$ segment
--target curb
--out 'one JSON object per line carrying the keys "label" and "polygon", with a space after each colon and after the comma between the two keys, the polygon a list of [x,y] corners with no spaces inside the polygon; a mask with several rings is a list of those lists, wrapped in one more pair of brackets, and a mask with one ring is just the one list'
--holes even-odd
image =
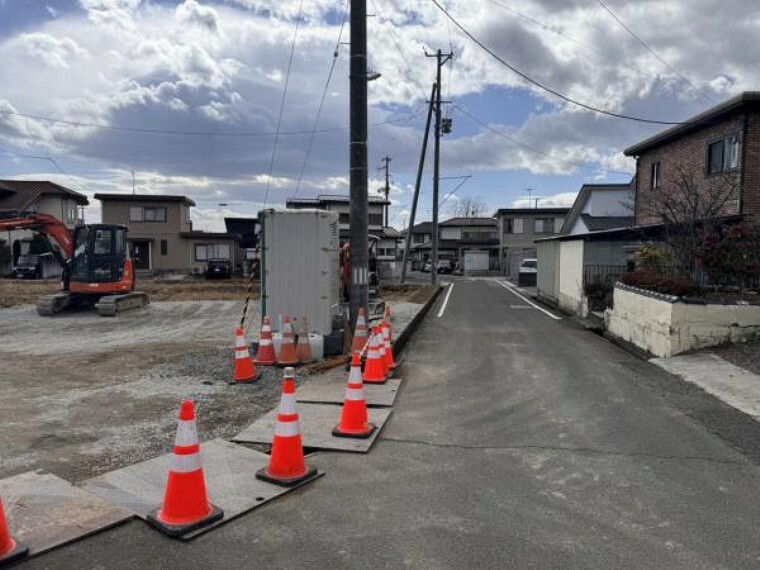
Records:
{"label": "curb", "polygon": [[421,309],[415,316],[409,324],[393,343],[393,352],[394,358],[398,358],[405,346],[416,329],[420,324],[427,314],[432,306],[435,302],[442,291],[444,287],[439,285],[436,291],[431,296]]}

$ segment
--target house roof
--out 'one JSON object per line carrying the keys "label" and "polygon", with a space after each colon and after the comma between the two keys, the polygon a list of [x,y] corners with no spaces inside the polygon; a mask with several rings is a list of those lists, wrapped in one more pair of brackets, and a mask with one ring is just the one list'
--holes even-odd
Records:
{"label": "house roof", "polygon": [[747,109],[760,109],[760,91],[748,91],[740,94],[695,116],[688,119],[681,124],[665,130],[624,150],[625,156],[638,156],[647,151],[697,130],[714,124],[720,120]]}
{"label": "house roof", "polygon": [[[290,198],[286,199],[286,205],[296,204],[313,205],[324,203],[350,203],[350,197],[346,195],[319,195],[315,198]],[[368,198],[368,203],[376,204],[389,205],[391,202],[380,197],[370,195]]]}
{"label": "house roof", "polygon": [[[432,229],[433,227],[432,222],[423,222],[415,225],[411,228],[412,234],[428,234],[426,233],[432,234]],[[406,235],[408,228],[401,232],[402,235]]]}
{"label": "house roof", "polygon": [[[380,232],[382,238],[397,238],[401,236],[400,232],[394,228],[389,226],[384,226]],[[379,233],[377,232],[371,232],[374,233]]]}
{"label": "house roof", "polygon": [[630,227],[635,224],[635,216],[620,216],[594,217],[588,214],[581,214],[581,218],[589,231],[596,231]]}
{"label": "house roof", "polygon": [[195,202],[191,199],[185,196],[179,195],[147,194],[130,194],[108,193],[96,193],[93,198],[103,201],[110,201],[133,202],[137,201],[144,202],[183,202],[190,206],[195,206]]}
{"label": "house roof", "polygon": [[40,197],[44,195],[52,195],[64,197],[74,200],[79,205],[89,205],[89,200],[85,195],[49,181],[11,180],[0,180],[0,210],[17,210],[22,211],[28,209]]}
{"label": "house roof", "polygon": [[571,208],[567,207],[544,207],[542,208],[502,208],[497,210],[495,216],[506,215],[531,215],[554,214],[565,214],[569,212]]}
{"label": "house roof", "polygon": [[[572,207],[561,228],[559,233],[563,234],[569,231],[573,226],[579,217],[581,217],[581,213],[588,199],[593,191],[608,190],[620,190],[631,191],[633,180],[629,183],[625,184],[584,184],[581,188]],[[598,228],[601,229],[611,229],[609,228]],[[622,226],[612,226],[615,227],[624,227]],[[592,216],[584,215],[590,218]],[[586,222],[585,216],[583,221]],[[591,229],[587,223],[586,225]]]}
{"label": "house roof", "polygon": [[444,221],[439,224],[441,226],[468,226],[491,227],[497,227],[497,222],[494,218],[478,217],[472,217],[468,218],[464,217],[456,217]]}

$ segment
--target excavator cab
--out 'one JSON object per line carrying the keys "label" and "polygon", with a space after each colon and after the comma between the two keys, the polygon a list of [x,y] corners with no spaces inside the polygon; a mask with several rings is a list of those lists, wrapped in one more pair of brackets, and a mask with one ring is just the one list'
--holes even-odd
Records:
{"label": "excavator cab", "polygon": [[75,248],[70,270],[70,283],[96,284],[107,283],[117,283],[123,280],[128,253],[126,238],[127,229],[123,226],[96,224],[86,226],[80,226],[75,230],[74,241]]}

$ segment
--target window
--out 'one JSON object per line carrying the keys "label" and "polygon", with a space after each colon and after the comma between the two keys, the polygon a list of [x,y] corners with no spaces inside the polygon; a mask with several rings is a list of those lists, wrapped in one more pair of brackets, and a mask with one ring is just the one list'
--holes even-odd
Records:
{"label": "window", "polygon": [[229,244],[195,244],[195,261],[206,261],[212,259],[223,259],[230,260],[230,249]]}
{"label": "window", "polygon": [[339,216],[339,223],[342,224],[350,224],[350,214],[346,213],[340,213]]}
{"label": "window", "polygon": [[464,231],[463,234],[462,239],[469,240],[476,240],[480,241],[492,239],[497,238],[494,232],[490,230],[471,230],[469,231]]}
{"label": "window", "polygon": [[[504,218],[504,234],[519,234],[523,233],[523,219],[519,218]],[[490,237],[495,237],[494,235]]]}
{"label": "window", "polygon": [[143,222],[143,208],[140,206],[132,206],[129,210],[129,220],[132,222]]}
{"label": "window", "polygon": [[417,244],[425,243],[425,234],[416,233],[418,234],[413,234],[413,241],[416,245]]}
{"label": "window", "polygon": [[378,226],[382,226],[383,224],[383,214],[369,214],[368,217],[368,224],[371,225]]}
{"label": "window", "polygon": [[554,233],[554,218],[536,218],[534,221],[534,233],[541,234],[549,234]]}
{"label": "window", "polygon": [[97,230],[93,242],[93,255],[110,255],[112,252],[112,232],[109,230]]}
{"label": "window", "polygon": [[162,256],[164,256],[168,255],[168,241],[165,239],[161,239],[160,244],[160,251]]}
{"label": "window", "polygon": [[76,220],[77,209],[76,206],[74,206],[68,208],[68,221],[72,222]]}
{"label": "window", "polygon": [[651,169],[650,186],[652,189],[659,188],[661,183],[661,162],[655,162],[651,164]]}
{"label": "window", "polygon": [[166,222],[166,218],[167,214],[165,207],[144,207],[144,222]]}
{"label": "window", "polygon": [[739,162],[739,140],[738,135],[734,134],[708,145],[707,168],[708,174],[713,174],[730,171],[738,168]]}

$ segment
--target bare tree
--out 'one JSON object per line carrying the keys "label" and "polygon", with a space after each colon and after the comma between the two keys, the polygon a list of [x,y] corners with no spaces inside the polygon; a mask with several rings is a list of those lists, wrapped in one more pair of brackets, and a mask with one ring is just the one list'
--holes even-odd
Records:
{"label": "bare tree", "polygon": [[668,239],[675,260],[682,271],[696,277],[696,257],[703,243],[706,230],[714,228],[719,219],[729,214],[730,207],[740,194],[740,185],[736,176],[730,174],[717,176],[700,182],[696,180],[693,173],[679,167],[673,182],[655,190],[652,199],[652,207],[665,225]]}
{"label": "bare tree", "polygon": [[486,206],[479,197],[474,197],[468,196],[452,202],[448,209],[449,215],[456,217],[470,218],[483,216],[486,210]]}

